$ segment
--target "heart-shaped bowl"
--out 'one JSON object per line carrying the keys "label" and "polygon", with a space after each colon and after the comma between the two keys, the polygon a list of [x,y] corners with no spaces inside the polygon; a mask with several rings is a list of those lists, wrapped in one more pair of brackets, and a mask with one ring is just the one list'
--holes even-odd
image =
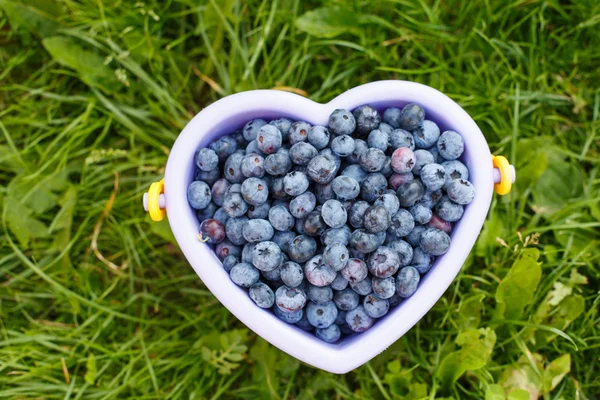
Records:
{"label": "heart-shaped bowl", "polygon": [[[328,103],[321,104],[295,94],[273,90],[255,90],[227,96],[202,110],[185,126],[169,154],[164,181],[164,194],[160,199],[160,207],[166,209],[172,231],[181,249],[198,276],[223,305],[248,327],[281,350],[311,365],[333,373],[345,373],[365,363],[383,351],[417,323],[445,292],[459,271],[473,246],[485,220],[491,201],[495,182],[500,180],[498,171],[494,171],[491,154],[484,136],[474,121],[458,104],[442,93],[425,85],[404,81],[379,81],[359,86],[344,93]],[[453,227],[451,247],[445,255],[438,257],[434,265],[421,281],[415,294],[393,309],[364,333],[351,335],[334,344],[325,343],[313,335],[280,320],[270,311],[257,307],[244,290],[234,284],[210,247],[198,240],[199,222],[186,197],[187,186],[193,181],[195,172],[194,155],[198,148],[207,146],[217,138],[242,127],[248,121],[255,118],[271,119],[285,117],[295,120],[304,120],[312,124],[327,125],[329,116],[334,109],[352,110],[361,105],[369,104],[381,111],[387,107],[401,107],[412,102],[421,104],[426,112],[426,118],[435,121],[442,130],[454,130],[461,134],[465,142],[465,151],[461,158],[470,170],[470,179],[476,190],[475,200],[466,207],[462,219]]]}

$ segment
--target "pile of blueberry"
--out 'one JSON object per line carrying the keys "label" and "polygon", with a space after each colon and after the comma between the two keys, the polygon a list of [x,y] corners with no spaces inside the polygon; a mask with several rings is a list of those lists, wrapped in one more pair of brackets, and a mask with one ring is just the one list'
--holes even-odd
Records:
{"label": "pile of blueberry", "polygon": [[194,155],[198,173],[186,192],[189,203],[198,213],[201,240],[212,244],[233,282],[245,289],[258,307],[272,310],[279,319],[316,334],[318,338],[331,343],[338,341],[342,334],[367,331],[375,321],[416,291],[421,276],[429,271],[436,257],[448,251],[453,224],[462,217],[463,207],[474,199],[475,192],[465,165],[458,160],[464,149],[464,139],[455,131],[441,132],[435,122],[425,119],[425,110],[419,104],[409,104],[402,108],[386,108],[382,115],[368,104],[350,112],[339,108],[330,115],[328,127],[282,118],[267,122],[261,119],[250,120],[242,129],[220,138]]}

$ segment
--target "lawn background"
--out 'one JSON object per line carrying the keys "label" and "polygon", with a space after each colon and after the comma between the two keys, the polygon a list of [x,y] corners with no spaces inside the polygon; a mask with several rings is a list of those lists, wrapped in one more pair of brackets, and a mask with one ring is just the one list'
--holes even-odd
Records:
{"label": "lawn background", "polygon": [[[228,398],[261,399],[536,399],[598,399],[600,394],[599,263],[600,3],[594,0],[567,1],[304,1],[174,0],[170,1],[66,0],[0,0],[0,188],[2,197],[0,251],[0,399],[205,399]],[[200,282],[176,246],[166,223],[152,223],[141,207],[141,196],[151,183],[162,178],[169,149],[184,125],[203,107],[225,95],[251,89],[283,86],[323,103],[355,85],[380,79],[406,79],[433,86],[456,100],[477,121],[494,154],[505,154],[518,170],[518,182],[510,195],[494,200],[482,234],[457,279],[423,320],[389,349],[364,366],[341,377],[307,367],[259,339],[223,308]]]}

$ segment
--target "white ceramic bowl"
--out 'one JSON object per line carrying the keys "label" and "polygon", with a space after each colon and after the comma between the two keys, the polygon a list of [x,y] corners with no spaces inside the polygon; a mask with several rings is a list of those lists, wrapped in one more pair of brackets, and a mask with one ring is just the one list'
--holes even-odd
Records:
{"label": "white ceramic bowl", "polygon": [[[173,146],[166,166],[164,195],[161,199],[161,207],[166,208],[171,228],[178,243],[189,262],[209,290],[241,321],[260,336],[287,353],[311,365],[333,373],[345,373],[365,363],[383,351],[417,323],[442,295],[456,276],[474,244],[483,224],[491,202],[494,182],[498,180],[498,171],[494,171],[491,155],[487,142],[475,122],[458,104],[437,90],[421,84],[404,81],[378,81],[351,89],[326,104],[319,104],[300,96],[283,91],[263,90],[244,92],[226,97],[205,108],[188,123]],[[351,110],[361,105],[370,104],[381,111],[388,106],[402,107],[411,102],[420,103],[426,109],[426,118],[435,121],[443,131],[449,129],[459,132],[465,140],[465,151],[461,159],[470,169],[470,179],[476,190],[476,198],[465,210],[463,217],[454,227],[452,244],[448,252],[437,259],[433,267],[423,278],[416,293],[393,309],[367,332],[351,336],[335,344],[328,344],[294,326],[282,322],[269,311],[261,309],[254,304],[245,291],[234,284],[211,249],[197,239],[199,224],[194,211],[187,203],[186,190],[194,176],[194,152],[200,147],[206,146],[216,138],[242,127],[248,120],[260,117],[267,120],[286,116],[294,120],[305,120],[313,124],[327,125],[330,112],[339,108]]]}

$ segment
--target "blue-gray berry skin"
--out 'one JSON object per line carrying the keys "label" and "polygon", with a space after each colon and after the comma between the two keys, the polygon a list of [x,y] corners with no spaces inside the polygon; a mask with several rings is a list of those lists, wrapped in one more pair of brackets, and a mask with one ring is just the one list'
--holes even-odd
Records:
{"label": "blue-gray berry skin", "polygon": [[319,204],[324,204],[327,200],[336,198],[336,196],[334,192],[332,187],[332,183],[328,183],[330,184],[323,184],[325,185],[317,184],[315,186],[315,193],[317,200]]}
{"label": "blue-gray berry skin", "polygon": [[243,135],[243,129],[238,129],[233,132],[229,135],[236,141],[237,145],[238,148],[242,148],[246,146],[248,142],[246,140]]}
{"label": "blue-gray berry skin", "polygon": [[295,144],[291,147],[289,151],[289,155],[293,163],[297,165],[307,165],[313,157],[314,158],[318,153],[316,148],[310,144],[306,142],[300,142]]}
{"label": "blue-gray berry skin", "polygon": [[444,186],[446,177],[445,176],[445,170],[443,166],[439,164],[433,163],[429,163],[431,164],[424,165],[420,173],[421,180],[428,191],[433,191],[441,189]]}
{"label": "blue-gray berry skin", "polygon": [[327,147],[319,151],[319,155],[325,156],[333,160],[336,166],[336,171],[339,171],[341,167],[341,157],[334,153],[330,147]]}
{"label": "blue-gray berry skin", "polygon": [[328,128],[324,126],[319,125],[315,125],[309,130],[308,137],[308,142],[314,146],[318,150],[325,148],[329,144],[330,140],[330,134]]}
{"label": "blue-gray berry skin", "polygon": [[447,196],[443,196],[438,203],[435,208],[436,212],[439,217],[445,221],[450,222],[455,222],[461,219],[463,214],[464,210],[463,206],[454,202]]}
{"label": "blue-gray berry skin", "polygon": [[307,235],[315,237],[315,236],[319,236],[327,229],[327,225],[324,221],[321,214],[320,210],[316,209],[307,216],[304,220],[304,233]]}
{"label": "blue-gray berry skin", "polygon": [[353,152],[355,148],[354,139],[348,135],[342,135],[333,139],[331,143],[331,148],[333,152],[337,155],[341,157],[345,157],[349,156]]}
{"label": "blue-gray berry skin", "polygon": [[435,145],[425,150],[432,154],[435,163],[440,163],[444,161],[443,157],[441,156],[437,147],[437,145]]}
{"label": "blue-gray berry skin", "polygon": [[378,247],[383,245],[385,242],[387,237],[387,233],[384,231],[380,232],[378,232],[373,235],[375,235],[375,239]]}
{"label": "blue-gray berry skin", "polygon": [[317,255],[307,261],[304,267],[304,271],[306,280],[312,284],[316,286],[321,287],[329,285],[335,279],[336,275],[336,271],[330,267],[324,264],[321,255]]}
{"label": "blue-gray berry skin", "polygon": [[309,236],[304,235],[300,235],[295,237],[289,245],[288,250],[288,255],[290,259],[296,262],[301,263],[307,262],[309,260],[315,255],[317,248],[316,240]]}
{"label": "blue-gray berry skin", "polygon": [[426,224],[432,219],[433,213],[431,209],[419,203],[418,203],[408,209],[417,224],[421,224],[422,225]]}
{"label": "blue-gray berry skin", "polygon": [[355,147],[351,154],[345,159],[351,164],[358,164],[360,159],[360,157],[363,153],[367,151],[369,147],[368,145],[364,140],[360,139],[355,139],[354,142]]}
{"label": "blue-gray berry skin", "polygon": [[327,200],[323,206],[321,213],[323,220],[326,224],[332,228],[339,228],[345,225],[347,218],[347,212],[344,206],[337,200]]}
{"label": "blue-gray berry skin", "polygon": [[314,330],[314,328],[310,323],[307,318],[305,313],[302,313],[302,317],[299,321],[295,323],[296,326],[303,330],[307,332],[310,332]]}
{"label": "blue-gray berry skin", "polygon": [[297,121],[292,123],[289,131],[289,135],[288,139],[291,146],[297,143],[302,142],[306,142],[308,139],[308,134],[312,126],[307,122],[301,121]]}
{"label": "blue-gray berry skin", "polygon": [[464,150],[464,141],[461,135],[454,131],[449,130],[442,133],[439,138],[437,144],[437,148],[441,156],[446,160],[454,160],[460,157]]}
{"label": "blue-gray berry skin", "polygon": [[298,288],[292,288],[285,286],[281,286],[276,290],[275,295],[275,301],[277,308],[286,313],[293,312],[300,310],[305,306],[307,299],[306,295],[304,291]]}
{"label": "blue-gray berry skin", "polygon": [[212,200],[217,206],[222,207],[225,196],[228,194],[232,185],[225,179],[223,178],[216,181],[212,186],[211,192],[212,194]]}
{"label": "blue-gray berry skin", "polygon": [[416,204],[419,204],[430,209],[431,209],[436,206],[439,202],[442,196],[443,195],[441,190],[435,190],[433,191],[427,190],[424,195],[422,199]]}
{"label": "blue-gray berry skin", "polygon": [[246,243],[243,248],[241,256],[241,261],[245,263],[252,263],[253,251],[256,245],[256,243]]}
{"label": "blue-gray berry skin", "polygon": [[399,199],[398,198],[394,191],[390,193],[385,193],[380,196],[374,203],[374,205],[379,205],[385,207],[388,212],[389,216],[394,216],[398,211],[400,207]]}
{"label": "blue-gray berry skin", "polygon": [[270,121],[269,124],[275,126],[281,132],[283,141],[287,141],[289,134],[290,127],[291,129],[292,121],[288,118],[283,117],[281,118],[276,119]]}
{"label": "blue-gray berry skin", "polygon": [[242,160],[244,157],[244,155],[237,152],[227,158],[224,167],[224,176],[229,182],[234,183],[241,183],[244,181],[245,177],[242,172],[241,165]]}
{"label": "blue-gray berry skin", "polygon": [[387,230],[390,224],[390,216],[387,210],[384,206],[380,205],[373,205],[366,210],[364,216],[364,226],[367,231],[372,233],[383,232]]}
{"label": "blue-gray berry skin", "polygon": [[284,190],[284,177],[274,177],[270,181],[269,189],[271,196],[275,199],[285,200],[289,200],[290,196]]}
{"label": "blue-gray berry skin", "polygon": [[200,148],[195,154],[194,159],[196,166],[201,170],[206,171],[210,171],[218,167],[219,160],[218,156],[214,150],[206,148]]}
{"label": "blue-gray berry skin", "polygon": [[316,328],[315,333],[316,337],[328,343],[335,343],[340,339],[341,333],[339,326],[335,324],[333,324],[326,328]]}
{"label": "blue-gray berry skin", "polygon": [[266,219],[268,216],[269,211],[271,207],[271,205],[268,201],[264,203],[259,205],[249,205],[248,208],[247,214],[248,218],[255,219]]}
{"label": "blue-gray berry skin", "polygon": [[234,245],[227,239],[220,243],[215,246],[215,253],[221,261],[225,259],[228,255],[233,255],[237,257],[241,257],[242,251],[242,247]]}
{"label": "blue-gray berry skin", "polygon": [[356,130],[359,135],[366,136],[370,132],[375,129],[377,129],[381,120],[380,116],[377,110],[372,107],[368,105],[364,105],[357,108],[352,112],[356,120]]}
{"label": "blue-gray berry skin", "polygon": [[413,257],[410,265],[417,269],[420,274],[425,274],[429,271],[432,266],[434,261],[435,261],[435,257],[429,254],[424,252],[419,246],[414,249]]}
{"label": "blue-gray berry skin", "polygon": [[276,206],[270,209],[268,218],[270,223],[276,231],[287,231],[291,230],[295,223],[295,219],[294,218],[287,209],[282,206]]}
{"label": "blue-gray berry skin", "polygon": [[395,307],[401,303],[404,299],[404,298],[400,296],[396,293],[394,293],[394,295],[388,299],[389,304],[391,308]]}
{"label": "blue-gray berry skin", "polygon": [[217,168],[210,171],[204,171],[197,169],[194,175],[194,180],[202,181],[208,184],[209,185],[214,185],[214,184],[217,180],[221,178],[221,174],[219,169]]}
{"label": "blue-gray berry skin", "polygon": [[395,281],[394,277],[388,277],[384,278],[372,277],[372,288],[374,293],[381,299],[388,299],[392,297],[395,293],[396,288],[395,285]]}
{"label": "blue-gray berry skin", "polygon": [[258,282],[260,275],[259,271],[253,266],[247,263],[240,263],[231,268],[230,277],[233,282],[237,285],[241,287],[248,288],[257,282]]}
{"label": "blue-gray berry skin", "polygon": [[374,324],[375,320],[367,314],[363,306],[359,305],[354,309],[349,311],[346,315],[346,321],[352,330],[353,331],[359,333],[367,331]]}
{"label": "blue-gray berry skin", "polygon": [[283,179],[283,189],[286,194],[292,196],[297,196],[303,193],[308,189],[309,185],[309,181],[307,176],[305,173],[297,171],[293,171],[285,175]]}
{"label": "blue-gray berry skin", "polygon": [[341,109],[337,109],[330,115],[328,125],[330,130],[336,135],[349,135],[353,133],[356,127],[356,123],[355,118],[353,114],[346,110]]}
{"label": "blue-gray berry skin", "polygon": [[330,228],[325,230],[321,235],[321,242],[324,246],[328,246],[334,243],[340,243],[346,246],[348,245],[352,231],[346,224],[340,228]]}
{"label": "blue-gray berry skin", "polygon": [[249,296],[255,303],[258,307],[263,308],[269,308],[273,306],[274,302],[274,294],[270,287],[265,284],[261,282],[257,282],[249,288]]}
{"label": "blue-gray berry skin", "polygon": [[424,120],[413,132],[416,147],[424,149],[429,148],[435,145],[440,135],[440,130],[438,126],[434,122],[429,120]]}
{"label": "blue-gray berry skin", "polygon": [[241,195],[241,184],[239,183],[234,183],[233,185],[232,183],[228,193],[240,193]]}
{"label": "blue-gray berry skin", "polygon": [[352,233],[349,244],[354,248],[358,250],[363,253],[368,253],[372,252],[379,246],[379,242],[377,237],[375,234],[367,232],[362,229],[357,229]]}
{"label": "blue-gray berry skin", "polygon": [[348,262],[349,258],[350,258],[348,249],[344,244],[340,243],[334,243],[325,247],[323,254],[323,260],[324,264],[332,268],[337,272],[344,268]]}
{"label": "blue-gray berry skin", "polygon": [[410,103],[405,106],[402,110],[399,118],[399,122],[400,128],[410,131],[417,129],[423,122],[425,118],[425,112],[423,108],[418,104],[414,103]]}
{"label": "blue-gray berry skin", "polygon": [[282,135],[278,128],[273,125],[267,124],[261,127],[258,132],[256,139],[258,148],[265,154],[272,154],[276,152],[281,147],[282,143]]}
{"label": "blue-gray berry skin", "polygon": [[362,154],[359,160],[359,164],[364,171],[371,172],[376,172],[380,171],[383,167],[386,161],[386,156],[384,152],[379,149],[373,148],[369,148],[366,152]]}
{"label": "blue-gray berry skin", "polygon": [[287,254],[289,247],[290,242],[298,235],[294,232],[290,231],[275,231],[273,237],[270,239],[279,246],[283,252]]}
{"label": "blue-gray berry skin", "polygon": [[262,242],[268,240],[272,238],[274,234],[274,230],[271,224],[267,220],[263,219],[252,219],[247,221],[244,225],[242,230],[243,236],[248,242],[255,243]]}
{"label": "blue-gray berry skin", "polygon": [[258,142],[255,140],[253,140],[247,144],[245,151],[245,155],[252,154],[257,154],[262,155],[262,151],[260,150],[258,146]]}
{"label": "blue-gray berry skin", "polygon": [[384,152],[389,148],[390,142],[389,135],[385,132],[379,129],[375,129],[369,133],[367,141],[369,147],[378,149]]}
{"label": "blue-gray berry skin", "polygon": [[469,172],[466,166],[461,162],[457,160],[453,160],[451,161],[446,161],[441,164],[444,168],[446,173],[446,179],[445,188],[453,181],[458,179],[469,180]]}
{"label": "blue-gray berry skin", "polygon": [[289,261],[282,264],[280,268],[280,277],[283,282],[287,286],[291,288],[299,286],[302,282],[304,278],[304,273],[302,267],[297,263],[293,261]]}
{"label": "blue-gray berry skin", "polygon": [[337,167],[333,159],[323,155],[317,155],[311,160],[309,162],[307,166],[307,175],[314,181],[320,184],[326,184],[332,181],[335,177],[337,171]]}
{"label": "blue-gray berry skin", "polygon": [[420,280],[420,276],[418,271],[414,267],[408,266],[400,269],[396,278],[396,293],[401,297],[406,298],[412,296],[416,292]]}
{"label": "blue-gray berry skin", "polygon": [[400,127],[401,111],[399,108],[393,107],[389,107],[384,110],[383,117],[383,121],[387,124],[396,129]]}
{"label": "blue-gray berry skin", "polygon": [[225,271],[229,273],[234,266],[240,263],[240,262],[239,258],[233,255],[229,255],[223,259],[222,264]]}
{"label": "blue-gray berry skin", "polygon": [[370,203],[374,202],[376,200],[384,193],[387,188],[387,181],[384,175],[377,173],[370,173],[363,181],[361,184],[361,198],[366,201]]}
{"label": "blue-gray berry skin", "polygon": [[332,300],[333,296],[333,292],[330,286],[326,286],[320,287],[309,284],[306,293],[309,300],[317,304],[324,304]]}
{"label": "blue-gray berry skin", "polygon": [[240,216],[242,217],[229,218],[225,226],[226,237],[234,244],[240,246],[246,243],[243,233],[244,226],[247,224],[248,220],[245,216]]}
{"label": "blue-gray berry skin", "polygon": [[445,254],[448,250],[450,246],[450,237],[444,232],[438,229],[433,228],[429,228],[424,231],[421,235],[420,246],[423,251],[427,253],[435,256],[439,256]]}
{"label": "blue-gray berry skin", "polygon": [[305,233],[304,227],[305,219],[307,218],[296,218],[296,222],[294,228],[295,231],[300,235],[304,235]]}
{"label": "blue-gray berry skin", "polygon": [[415,180],[403,184],[398,188],[397,193],[400,203],[401,207],[408,207],[412,206],[418,202],[423,196],[425,192],[425,189],[420,181]]}
{"label": "blue-gray berry skin", "polygon": [[264,171],[268,174],[274,176],[279,176],[284,175],[290,171],[292,167],[292,162],[288,154],[283,152],[276,152],[278,153],[268,155],[264,162]]}
{"label": "blue-gray berry skin", "polygon": [[360,281],[356,282],[349,282],[351,289],[355,291],[358,295],[364,296],[372,292],[372,277],[368,276],[364,279]]}
{"label": "blue-gray berry skin", "polygon": [[391,163],[391,156],[387,155],[384,163],[382,168],[379,172],[387,178],[388,178],[396,172],[392,170]]}
{"label": "blue-gray berry skin", "polygon": [[224,162],[227,158],[237,150],[237,143],[235,139],[229,136],[223,136],[215,141],[209,145],[209,148],[216,152],[220,162]]}
{"label": "blue-gray berry skin", "polygon": [[267,124],[266,120],[260,119],[255,119],[247,122],[243,129],[243,135],[245,139],[249,142],[255,140],[261,127]]}
{"label": "blue-gray berry skin", "polygon": [[365,311],[370,317],[375,318],[380,318],[384,316],[388,312],[390,307],[388,300],[380,298],[377,294],[371,293],[364,298],[363,302],[363,306]]}
{"label": "blue-gray berry skin", "polygon": [[281,320],[289,324],[295,324],[302,320],[304,314],[302,308],[296,311],[288,312],[281,311],[276,305],[273,309],[274,315]]}
{"label": "blue-gray berry skin", "polygon": [[200,181],[194,181],[188,186],[187,193],[187,198],[189,203],[191,207],[198,210],[206,208],[210,204],[212,197],[211,190],[207,183]]}
{"label": "blue-gray berry skin", "polygon": [[411,246],[415,247],[419,246],[421,238],[421,234],[427,229],[425,226],[421,225],[416,225],[412,231],[405,237],[406,242],[408,242]]}
{"label": "blue-gray berry skin", "polygon": [[347,311],[343,310],[340,310],[338,307],[338,314],[334,323],[336,325],[347,325],[345,321],[345,318]]}
{"label": "blue-gray berry skin", "polygon": [[402,237],[406,236],[411,233],[415,226],[414,218],[408,210],[404,209],[400,209],[390,218],[390,225],[388,229],[388,232],[398,237]]}
{"label": "blue-gray berry skin", "polygon": [[461,205],[466,205],[470,203],[474,200],[475,196],[475,189],[473,185],[469,181],[462,179],[457,179],[452,182],[448,185],[446,189],[448,197],[454,202]]}
{"label": "blue-gray berry skin", "polygon": [[334,279],[330,285],[332,289],[337,290],[342,290],[348,287],[348,282],[340,272],[338,272],[335,279]]}
{"label": "blue-gray berry skin", "polygon": [[[356,164],[352,164],[350,165],[349,165],[342,171],[341,176],[345,176],[354,179],[357,183],[361,184],[368,175],[368,173],[361,168],[360,165]],[[340,178],[339,176],[336,178]]]}
{"label": "blue-gray berry skin", "polygon": [[337,316],[338,310],[334,303],[331,301],[324,304],[317,304],[313,302],[309,302],[305,310],[308,319],[311,324],[316,328],[324,329],[330,326],[334,323]]}
{"label": "blue-gray berry skin", "polygon": [[264,203],[268,200],[269,190],[268,185],[265,180],[258,178],[253,178],[244,179],[242,185],[241,192],[242,196],[247,203],[251,205],[259,205]]}
{"label": "blue-gray berry skin", "polygon": [[256,244],[253,250],[252,257],[252,264],[258,269],[262,271],[268,271],[272,270],[276,268],[280,265],[281,261],[282,254],[280,248],[274,242],[268,241],[263,241]]}
{"label": "blue-gray berry skin", "polygon": [[367,265],[370,273],[374,276],[380,278],[386,278],[394,275],[398,270],[400,261],[397,252],[386,246],[381,246],[374,251],[369,257],[367,261]]}
{"label": "blue-gray berry skin", "polygon": [[341,310],[347,311],[351,310],[355,308],[359,305],[360,299],[359,295],[355,291],[348,287],[344,289],[337,291],[333,294],[333,301],[337,308]]}
{"label": "blue-gray berry skin", "polygon": [[199,222],[201,222],[205,220],[213,218],[217,208],[216,204],[213,203],[215,202],[210,202],[207,207],[203,208],[205,209],[196,210],[196,215]]}
{"label": "blue-gray berry skin", "polygon": [[408,148],[413,151],[415,148],[414,136],[409,132],[403,129],[394,129],[389,135],[389,139],[390,145],[393,150],[400,148]]}
{"label": "blue-gray berry skin", "polygon": [[316,205],[316,196],[311,192],[306,192],[290,200],[289,210],[293,217],[298,218],[302,218],[306,217],[309,213],[313,211]]}
{"label": "blue-gray berry skin", "polygon": [[423,167],[428,164],[434,163],[435,161],[434,156],[428,151],[424,149],[419,149],[414,151],[415,159],[415,164],[413,170],[412,169],[413,174],[419,176]]}
{"label": "blue-gray berry skin", "polygon": [[364,217],[367,210],[370,206],[368,202],[364,201],[355,201],[352,205],[348,213],[349,217],[349,223],[355,228],[360,228],[364,227]]}
{"label": "blue-gray berry skin", "polygon": [[264,158],[256,153],[252,153],[244,156],[242,159],[240,166],[242,174],[246,177],[260,177],[264,176],[265,172],[264,167]]}
{"label": "blue-gray berry skin", "polygon": [[368,274],[368,270],[367,266],[363,260],[356,258],[351,258],[346,265],[340,272],[345,279],[350,283],[354,283],[359,282],[365,279]]}

